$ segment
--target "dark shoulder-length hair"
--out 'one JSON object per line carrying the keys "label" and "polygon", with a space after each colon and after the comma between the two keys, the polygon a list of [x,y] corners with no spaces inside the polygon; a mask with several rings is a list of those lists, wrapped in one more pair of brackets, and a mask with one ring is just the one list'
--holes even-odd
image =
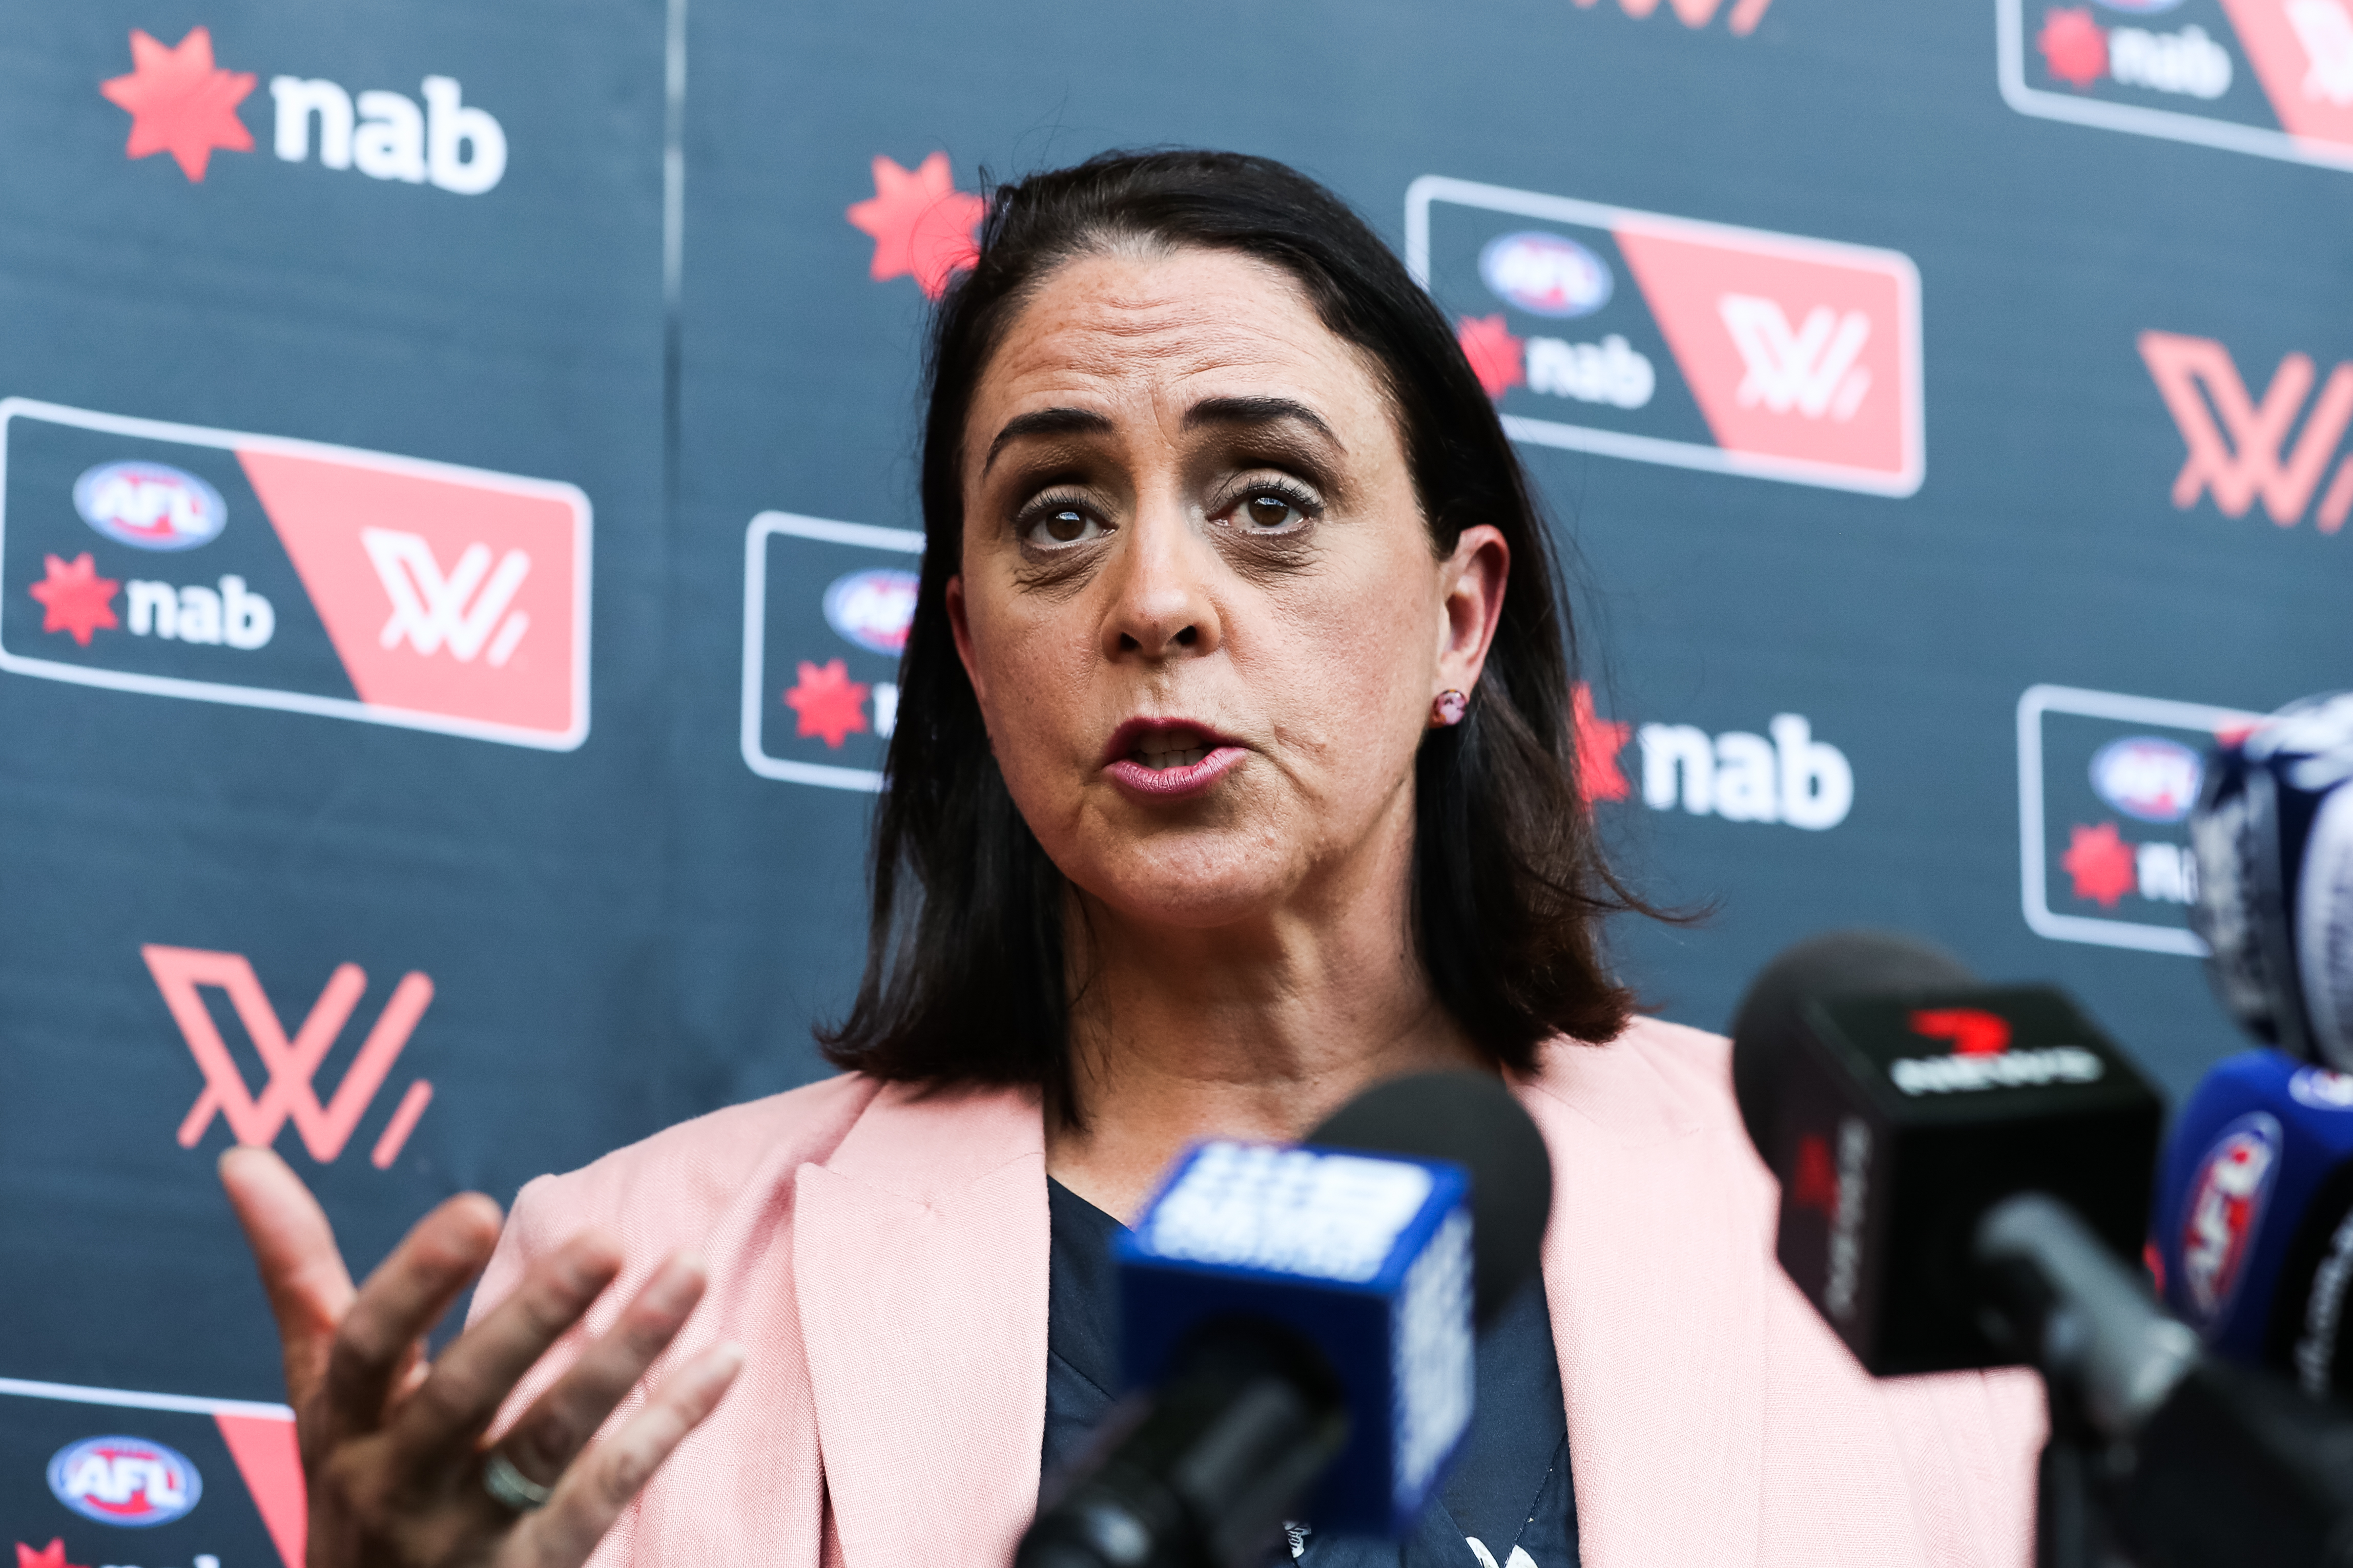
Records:
{"label": "dark shoulder-length hair", "polygon": [[1599,941],[1601,916],[1641,905],[1606,868],[1579,781],[1572,711],[1572,638],[1550,537],[1495,411],[1439,309],[1363,220],[1324,186],[1275,161],[1219,152],[1111,153],[994,191],[974,265],[942,298],[930,341],[921,489],[926,542],[872,847],[870,957],[849,1017],[818,1037],[832,1062],[892,1080],[1036,1086],[1062,1116],[1074,1117],[1067,1043],[1071,995],[1086,977],[1071,973],[1063,941],[1067,886],[1016,808],[994,760],[976,698],[953,647],[944,590],[961,566],[963,437],[976,387],[1012,319],[1062,262],[1119,245],[1235,251],[1281,268],[1302,287],[1327,328],[1365,353],[1386,382],[1436,556],[1448,555],[1467,525],[1493,524],[1508,541],[1512,563],[1496,637],[1464,721],[1428,733],[1418,756],[1413,911],[1418,949],[1439,1002],[1497,1065],[1526,1070],[1550,1036],[1606,1043],[1626,1026],[1633,998],[1608,972]]}

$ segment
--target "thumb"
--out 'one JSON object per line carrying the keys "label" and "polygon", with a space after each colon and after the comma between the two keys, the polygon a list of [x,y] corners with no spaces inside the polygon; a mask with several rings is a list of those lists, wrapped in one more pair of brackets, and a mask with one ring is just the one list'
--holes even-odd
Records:
{"label": "thumb", "polygon": [[333,1335],[356,1293],[325,1213],[300,1178],[272,1150],[239,1145],[226,1152],[217,1163],[221,1180],[255,1259],[280,1331],[290,1403],[302,1410],[322,1378]]}

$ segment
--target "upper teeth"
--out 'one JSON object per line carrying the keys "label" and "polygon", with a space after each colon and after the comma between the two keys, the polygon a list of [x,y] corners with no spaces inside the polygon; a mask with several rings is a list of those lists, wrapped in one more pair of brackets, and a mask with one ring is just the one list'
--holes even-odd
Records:
{"label": "upper teeth", "polygon": [[1139,744],[1135,755],[1145,766],[1157,770],[1193,765],[1206,758],[1210,747],[1196,744],[1180,744],[1158,741],[1146,741]]}

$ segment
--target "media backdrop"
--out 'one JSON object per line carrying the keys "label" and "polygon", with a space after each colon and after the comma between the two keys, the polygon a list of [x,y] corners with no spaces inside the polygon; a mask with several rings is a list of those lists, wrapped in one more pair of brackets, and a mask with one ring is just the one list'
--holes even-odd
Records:
{"label": "media backdrop", "polygon": [[300,1527],[273,1333],[212,1169],[232,1139],[275,1144],[322,1194],[359,1267],[448,1193],[515,1188],[691,1114],[822,1074],[808,1026],[843,1005],[860,962],[862,849],[915,559],[912,418],[927,302],[968,251],[984,182],[1124,144],[1209,143],[1286,158],[1335,185],[1398,246],[1458,325],[1578,562],[1582,737],[1597,808],[1639,886],[1720,911],[1695,929],[1621,928],[1622,966],[1668,1016],[1720,1027],[1748,974],[1784,943],[1836,923],[1879,922],[1941,938],[1989,975],[2063,981],[2178,1093],[2233,1041],[2199,973],[2181,821],[2207,737],[2295,695],[2348,682],[2353,328],[2343,309],[2353,191],[2353,15],[2345,0],[1997,0],[1905,8],[1831,0],[1508,0],[1486,5],[868,2],[855,7],[689,0],[88,0],[0,16],[0,1539],[40,1564],[292,1564]]}

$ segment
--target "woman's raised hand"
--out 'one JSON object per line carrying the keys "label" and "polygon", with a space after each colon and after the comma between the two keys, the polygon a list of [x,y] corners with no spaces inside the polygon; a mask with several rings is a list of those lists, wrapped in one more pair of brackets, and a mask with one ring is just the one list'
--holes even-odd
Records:
{"label": "woman's raised hand", "polygon": [[618,1247],[597,1234],[578,1236],[532,1267],[512,1294],[429,1362],[423,1337],[489,1260],[502,1222],[498,1205],[479,1194],[448,1199],[417,1225],[364,1285],[354,1289],[323,1212],[293,1171],[269,1150],[239,1147],[222,1156],[220,1174],[257,1260],[278,1323],[309,1497],[308,1568],[572,1567],[584,1562],[617,1516],[681,1439],[712,1410],[744,1362],[740,1348],[721,1344],[676,1369],[629,1421],[592,1447],[595,1431],[681,1330],[705,1289],[701,1265],[681,1254],[661,1264],[607,1331],[521,1416],[492,1451],[481,1441],[506,1395],[619,1273]]}

